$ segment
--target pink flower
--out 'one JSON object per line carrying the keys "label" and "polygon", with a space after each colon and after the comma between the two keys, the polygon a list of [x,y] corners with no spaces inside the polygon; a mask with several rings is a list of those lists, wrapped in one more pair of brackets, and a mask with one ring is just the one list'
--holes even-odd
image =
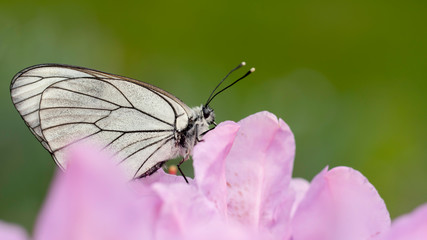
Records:
{"label": "pink flower", "polygon": [[[67,239],[179,239],[282,239],[289,240],[382,239],[389,240],[412,239],[425,239],[427,226],[427,206],[423,206],[410,215],[400,218],[390,227],[390,219],[386,206],[376,190],[361,173],[346,166],[321,171],[309,184],[305,179],[291,179],[295,148],[294,138],[290,128],[281,120],[266,111],[249,116],[238,123],[224,122],[204,136],[204,141],[196,146],[193,153],[195,177],[188,185],[180,176],[166,174],[161,170],[148,178],[127,182],[118,169],[110,163],[109,157],[91,148],[78,148],[70,153],[70,164],[66,173],[58,173],[36,225],[34,240]],[[0,222],[0,239],[21,240],[27,239],[20,229]]]}
{"label": "pink flower", "polygon": [[28,239],[28,237],[24,229],[16,225],[15,225],[1,221],[0,222],[0,239],[5,240],[24,240]]}
{"label": "pink flower", "polygon": [[423,204],[411,213],[407,215],[402,216],[398,218],[393,222],[391,230],[386,234],[385,240],[427,240],[427,204]]}

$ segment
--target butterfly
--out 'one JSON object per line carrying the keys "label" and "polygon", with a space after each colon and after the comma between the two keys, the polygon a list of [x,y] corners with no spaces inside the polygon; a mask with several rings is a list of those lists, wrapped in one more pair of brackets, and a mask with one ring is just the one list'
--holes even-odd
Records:
{"label": "butterfly", "polygon": [[166,91],[144,82],[121,76],[87,68],[58,64],[42,64],[29,67],[19,72],[13,77],[10,88],[12,101],[14,105],[30,130],[52,156],[57,165],[65,171],[67,163],[66,151],[76,143],[89,142],[94,142],[111,152],[118,164],[122,166],[127,176],[131,179],[145,177],[152,174],[162,167],[165,161],[181,156],[183,157],[177,167],[188,183],[186,178],[179,167],[191,154],[193,148],[210,129],[211,124],[216,126],[214,110],[208,106],[214,97],[250,74],[256,69],[251,69],[244,75],[223,89],[215,93],[218,88],[232,72],[245,65],[243,62],[230,71],[214,89],[205,104],[193,108],[189,107],[179,99]]}

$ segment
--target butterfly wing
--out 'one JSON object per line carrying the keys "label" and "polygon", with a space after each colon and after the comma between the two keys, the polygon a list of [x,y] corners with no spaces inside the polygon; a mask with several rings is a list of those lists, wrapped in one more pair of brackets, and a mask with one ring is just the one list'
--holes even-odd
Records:
{"label": "butterfly wing", "polygon": [[124,168],[130,177],[134,178],[142,176],[153,167],[164,161],[175,157],[180,153],[175,141],[175,132],[186,128],[190,112],[189,108],[177,98],[165,91],[151,85],[127,78],[94,70],[72,66],[47,64],[34,66],[26,69],[17,74],[12,81],[11,88],[11,96],[16,108],[32,132],[42,144],[52,155],[58,165],[62,168],[66,167],[66,152],[73,144],[88,141],[95,143],[115,154],[115,158]]}

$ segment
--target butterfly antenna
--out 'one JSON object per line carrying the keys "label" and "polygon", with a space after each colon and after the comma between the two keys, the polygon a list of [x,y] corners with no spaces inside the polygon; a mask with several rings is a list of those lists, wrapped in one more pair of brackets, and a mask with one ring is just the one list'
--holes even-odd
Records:
{"label": "butterfly antenna", "polygon": [[211,98],[214,93],[219,86],[224,82],[231,73],[240,68],[243,66],[247,65],[245,64],[247,63],[243,62],[241,63],[236,67],[229,72],[220,82],[215,88],[210,95],[206,102],[205,106],[207,106],[210,101],[212,100]]}
{"label": "butterfly antenna", "polygon": [[255,71],[255,68],[251,68],[247,73],[226,87],[221,90],[211,97],[205,105],[206,107],[215,97],[216,96],[227,89],[235,84],[241,80],[245,78],[249,75]]}

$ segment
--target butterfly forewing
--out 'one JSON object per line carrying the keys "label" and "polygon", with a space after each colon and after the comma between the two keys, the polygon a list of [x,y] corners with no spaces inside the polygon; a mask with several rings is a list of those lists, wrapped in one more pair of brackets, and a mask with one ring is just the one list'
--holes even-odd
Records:
{"label": "butterfly forewing", "polygon": [[11,90],[12,99],[18,111],[35,136],[53,156],[58,165],[62,168],[66,167],[66,152],[73,144],[87,141],[96,143],[115,154],[117,162],[122,165],[131,178],[142,176],[151,168],[161,162],[177,156],[179,152],[175,142],[175,131],[184,130],[188,126],[189,108],[178,99],[170,94],[153,86],[132,79],[84,68],[61,65],[38,65],[24,70],[16,75],[12,81]]}

